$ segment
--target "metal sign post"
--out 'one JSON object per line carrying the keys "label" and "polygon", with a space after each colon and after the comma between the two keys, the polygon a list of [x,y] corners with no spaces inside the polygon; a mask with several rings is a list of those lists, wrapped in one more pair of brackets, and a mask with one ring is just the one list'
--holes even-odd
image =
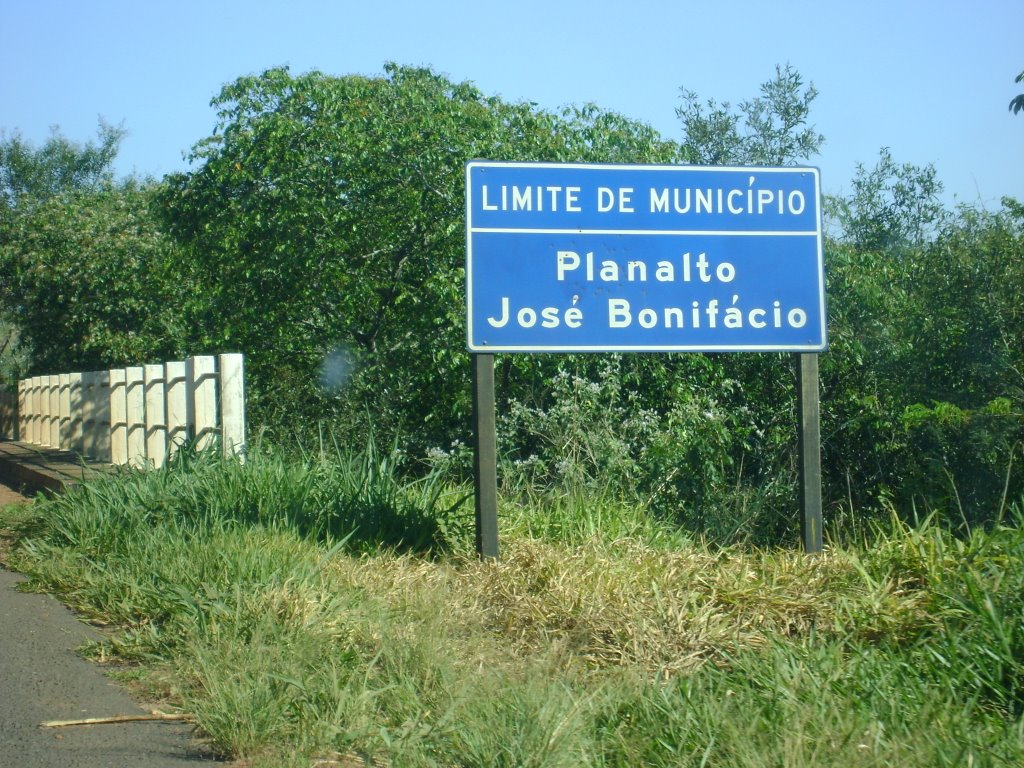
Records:
{"label": "metal sign post", "polygon": [[499,554],[497,511],[497,470],[494,365],[493,354],[472,354],[472,367],[474,447],[474,465],[476,532],[476,550],[481,559],[497,559]]}
{"label": "metal sign post", "polygon": [[818,354],[798,354],[797,359],[797,394],[801,528],[804,551],[810,553],[819,553],[823,550],[820,437]]}

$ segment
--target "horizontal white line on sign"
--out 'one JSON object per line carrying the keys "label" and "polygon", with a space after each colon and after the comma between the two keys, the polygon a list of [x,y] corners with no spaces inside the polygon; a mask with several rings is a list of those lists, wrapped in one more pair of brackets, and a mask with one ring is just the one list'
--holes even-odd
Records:
{"label": "horizontal white line on sign", "polygon": [[634,235],[645,236],[649,235],[674,236],[747,236],[818,236],[819,232],[815,230],[799,231],[725,231],[703,230],[627,230],[605,229],[544,229],[522,228],[494,228],[470,227],[469,233],[522,234],[562,234],[585,235]]}
{"label": "horizontal white line on sign", "polygon": [[818,344],[798,345],[775,344],[749,345],[706,344],[698,345],[608,345],[604,344],[588,345],[555,345],[551,346],[537,345],[491,345],[481,344],[467,347],[470,352],[535,352],[540,353],[561,352],[742,352],[824,352],[826,347]]}

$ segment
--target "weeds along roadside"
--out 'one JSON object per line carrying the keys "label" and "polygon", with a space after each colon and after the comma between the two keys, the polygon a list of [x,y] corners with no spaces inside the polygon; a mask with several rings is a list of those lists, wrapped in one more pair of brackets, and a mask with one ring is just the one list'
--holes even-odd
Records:
{"label": "weeds along roadside", "polygon": [[1023,758],[1024,556],[1019,510],[1003,525],[959,539],[928,523],[913,529],[895,522],[864,550],[833,550],[823,557],[695,543],[625,503],[591,494],[529,499],[505,508],[505,553],[499,564],[479,564],[467,549],[471,511],[463,491],[434,478],[409,484],[399,477],[392,459],[372,449],[293,459],[269,450],[255,452],[245,466],[192,455],[159,472],[124,474],[33,505],[14,559],[39,588],[57,591],[85,613],[118,627],[97,653],[139,663],[150,684],[193,714],[221,751],[278,766],[313,756],[371,753],[399,765],[906,765],[1011,764]]}

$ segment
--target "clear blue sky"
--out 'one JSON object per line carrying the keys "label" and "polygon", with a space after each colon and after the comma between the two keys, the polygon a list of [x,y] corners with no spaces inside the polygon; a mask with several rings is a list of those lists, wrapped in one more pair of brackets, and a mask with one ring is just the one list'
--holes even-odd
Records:
{"label": "clear blue sky", "polygon": [[1006,105],[1024,86],[1012,81],[1024,68],[1024,3],[1019,0],[859,0],[855,2],[795,0],[714,2],[679,0],[519,0],[515,2],[395,0],[288,0],[175,0],[167,2],[103,0],[0,0],[0,130],[41,144],[54,124],[73,141],[93,139],[99,117],[128,129],[118,170],[156,176],[185,167],[184,153],[215,126],[210,99],[236,77],[287,63],[296,74],[314,68],[330,74],[379,74],[385,61],[429,66],[456,80],[472,80],[484,93],[551,108],[589,101],[651,124],[668,138],[681,138],[676,112],[680,85],[715,100],[737,102],[756,95],[759,84],[773,76],[775,65],[790,63],[820,90],[811,119],[827,140],[822,154],[811,161],[820,167],[825,192],[847,194],[858,162],[871,168],[885,145],[899,163],[934,164],[947,190],[946,201],[996,206],[1004,194],[1024,200],[1024,113],[1013,117]]}

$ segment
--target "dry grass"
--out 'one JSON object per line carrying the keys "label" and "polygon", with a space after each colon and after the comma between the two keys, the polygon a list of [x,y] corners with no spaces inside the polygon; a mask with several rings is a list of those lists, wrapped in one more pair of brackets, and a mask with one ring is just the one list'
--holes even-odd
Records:
{"label": "dry grass", "polygon": [[506,652],[522,658],[548,654],[554,648],[568,660],[596,667],[627,666],[669,677],[708,662],[722,662],[739,649],[762,647],[771,636],[793,637],[811,633],[870,637],[914,634],[929,622],[926,594],[909,589],[898,579],[873,580],[850,553],[809,558],[797,553],[728,551],[717,553],[698,547],[679,552],[657,551],[634,541],[592,542],[572,548],[531,540],[507,541],[501,562],[480,563],[471,558],[439,563],[408,556],[380,556],[358,559],[338,558],[329,565],[330,576],[387,603],[390,623],[400,614],[411,618],[410,632],[422,635],[435,620],[439,631],[479,646],[481,635],[497,639]]}

